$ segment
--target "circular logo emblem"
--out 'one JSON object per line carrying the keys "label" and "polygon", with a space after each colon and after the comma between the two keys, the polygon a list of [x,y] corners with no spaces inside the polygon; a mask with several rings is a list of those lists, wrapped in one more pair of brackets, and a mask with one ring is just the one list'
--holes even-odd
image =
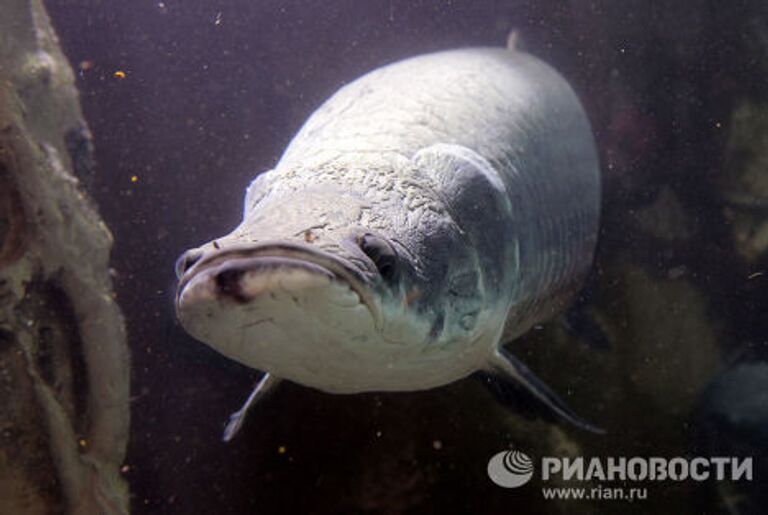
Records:
{"label": "circular logo emblem", "polygon": [[498,485],[505,488],[517,488],[527,483],[532,478],[534,471],[533,462],[525,453],[514,450],[500,452],[493,456],[488,463],[487,471],[491,480]]}

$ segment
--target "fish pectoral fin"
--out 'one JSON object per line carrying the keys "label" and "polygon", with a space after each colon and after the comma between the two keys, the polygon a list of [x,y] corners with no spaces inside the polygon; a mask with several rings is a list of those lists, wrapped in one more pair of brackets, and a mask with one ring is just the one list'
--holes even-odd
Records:
{"label": "fish pectoral fin", "polygon": [[500,379],[513,381],[535,397],[538,401],[542,403],[552,412],[562,419],[579,428],[597,434],[605,434],[604,430],[591,424],[579,416],[550,388],[540,379],[523,363],[510,353],[502,348],[494,352],[489,363],[489,371]]}
{"label": "fish pectoral fin", "polygon": [[257,383],[248,398],[240,409],[231,415],[224,431],[222,439],[225,443],[231,441],[237,434],[240,430],[250,409],[259,401],[263,399],[274,390],[281,380],[266,372]]}

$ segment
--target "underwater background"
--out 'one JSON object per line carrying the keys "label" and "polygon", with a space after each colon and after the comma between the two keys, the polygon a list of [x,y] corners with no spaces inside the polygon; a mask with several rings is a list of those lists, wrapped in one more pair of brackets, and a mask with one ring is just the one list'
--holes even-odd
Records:
{"label": "underwater background", "polygon": [[[126,317],[132,355],[132,427],[124,475],[130,483],[132,513],[617,513],[762,513],[768,440],[768,372],[764,348],[768,339],[766,251],[768,247],[768,8],[764,1],[483,1],[187,1],[51,0],[45,4],[74,69],[84,111],[94,136],[97,164],[95,175],[81,179],[114,234],[113,264],[118,299]],[[604,207],[589,310],[610,341],[608,350],[589,346],[590,334],[568,334],[553,323],[534,331],[511,347],[582,415],[608,431],[604,437],[550,424],[531,414],[508,412],[478,383],[466,381],[426,393],[332,396],[287,383],[252,413],[241,434],[228,445],[219,441],[224,424],[249,393],[257,375],[186,336],[173,317],[174,260],[185,249],[233,227],[240,221],[244,189],[257,173],[271,168],[306,117],[338,87],[367,71],[400,58],[452,47],[504,45],[511,29],[519,31],[525,49],[557,68],[576,89],[592,121],[601,157]],[[544,501],[536,485],[509,491],[492,484],[485,473],[489,457],[513,444],[531,455],[675,456],[739,454],[755,456],[755,480],[747,486],[665,482],[648,485],[648,499],[637,503]]]}

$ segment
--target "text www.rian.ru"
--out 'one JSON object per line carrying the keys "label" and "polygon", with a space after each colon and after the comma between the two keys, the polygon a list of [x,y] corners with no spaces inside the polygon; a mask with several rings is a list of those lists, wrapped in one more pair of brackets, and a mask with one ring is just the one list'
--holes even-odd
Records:
{"label": "text www.rian.ru", "polygon": [[542,488],[542,494],[545,499],[572,500],[609,500],[632,502],[636,500],[643,500],[647,499],[647,488],[596,487],[590,488],[583,488],[564,487],[560,488]]}

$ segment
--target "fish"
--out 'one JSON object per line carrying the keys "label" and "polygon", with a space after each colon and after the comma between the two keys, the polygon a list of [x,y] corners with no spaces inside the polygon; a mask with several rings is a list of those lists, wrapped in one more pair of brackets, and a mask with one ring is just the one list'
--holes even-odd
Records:
{"label": "fish", "polygon": [[175,304],[178,321],[191,336],[236,361],[264,373],[241,410],[231,416],[223,439],[230,440],[241,427],[247,412],[285,380],[334,394],[428,390],[457,381],[480,371],[520,386],[559,417],[585,430],[602,431],[577,415],[511,351],[514,341],[536,324],[560,314],[574,298],[590,268],[598,233],[601,191],[599,160],[590,122],[574,90],[553,67],[511,45],[505,47],[468,47],[416,56],[382,66],[341,87],[306,120],[273,168],[257,175],[246,190],[242,222],[229,233],[183,253],[176,263],[178,285]]}

